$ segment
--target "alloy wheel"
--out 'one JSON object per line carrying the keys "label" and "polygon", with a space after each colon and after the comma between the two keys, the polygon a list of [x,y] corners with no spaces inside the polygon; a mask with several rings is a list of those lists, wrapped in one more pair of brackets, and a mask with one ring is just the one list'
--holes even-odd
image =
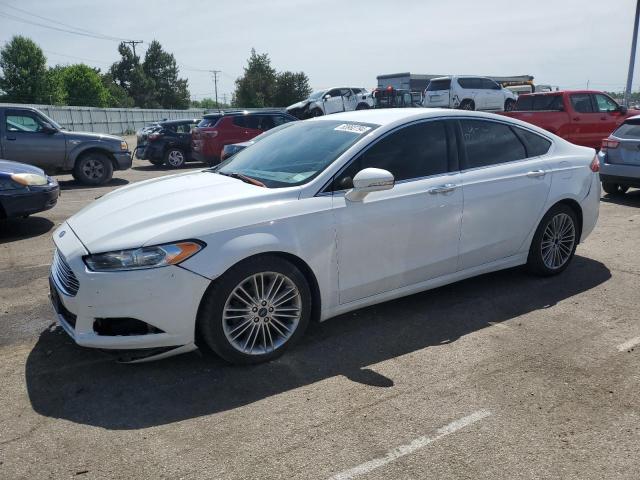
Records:
{"label": "alloy wheel", "polygon": [[251,275],[238,284],[232,291],[228,297],[224,307],[222,320],[224,333],[228,341],[237,351],[250,355],[261,355],[275,351],[292,337],[300,321],[302,313],[302,301],[300,293],[294,282],[288,276],[275,272],[262,272]]}
{"label": "alloy wheel", "polygon": [[567,213],[559,213],[551,218],[544,231],[541,242],[541,252],[543,261],[546,267],[550,269],[555,270],[564,266],[570,258],[572,254],[575,242],[575,226],[572,218]]}
{"label": "alloy wheel", "polygon": [[82,171],[85,176],[90,179],[97,179],[101,178],[104,174],[104,166],[101,161],[93,159],[88,159],[82,166]]}
{"label": "alloy wheel", "polygon": [[184,162],[184,156],[182,152],[178,150],[173,150],[169,152],[168,159],[167,159],[169,164],[174,167],[178,167],[182,165]]}

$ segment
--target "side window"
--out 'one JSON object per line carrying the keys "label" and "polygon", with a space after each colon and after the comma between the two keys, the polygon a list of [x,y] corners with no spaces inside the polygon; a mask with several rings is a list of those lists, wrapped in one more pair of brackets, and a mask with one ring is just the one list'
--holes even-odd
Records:
{"label": "side window", "polygon": [[475,79],[469,78],[458,78],[458,83],[462,88],[467,89],[475,88],[473,80]]}
{"label": "side window", "polygon": [[497,83],[489,79],[480,79],[482,83],[482,87],[483,89],[492,90],[500,90],[500,88],[497,84]]}
{"label": "side window", "polygon": [[524,144],[526,149],[527,157],[534,157],[546,154],[549,150],[551,146],[551,142],[547,139],[539,135],[524,129],[516,127],[512,127],[513,130]]}
{"label": "side window", "polygon": [[270,129],[275,127],[275,123],[273,119],[273,116],[269,115],[260,115],[255,117],[258,119],[258,129],[264,131],[270,130]]}
{"label": "side window", "polygon": [[617,111],[619,107],[617,103],[607,96],[600,94],[594,94],[595,99],[598,112],[608,112]]}
{"label": "side window", "polygon": [[11,111],[7,111],[5,118],[5,123],[6,131],[11,132],[19,132],[34,133],[42,131],[42,125],[36,115],[29,112]]}
{"label": "side window", "polygon": [[260,130],[261,128],[260,129],[262,122],[262,116],[249,114],[244,117],[245,121],[246,127],[250,129]]}
{"label": "side window", "polygon": [[238,127],[247,128],[247,125],[246,118],[244,115],[241,115],[233,117],[233,125]]}
{"label": "side window", "polygon": [[274,126],[279,126],[283,124],[288,123],[290,120],[282,115],[273,115],[272,117],[273,123],[274,121]]}
{"label": "side window", "polygon": [[515,135],[508,125],[496,122],[481,120],[460,120],[467,157],[467,168],[483,167],[522,159],[526,158],[526,152],[523,144]]}
{"label": "side window", "polygon": [[178,126],[176,127],[177,133],[189,133],[191,129],[192,125],[189,123],[185,124],[176,125]]}
{"label": "side window", "polygon": [[589,94],[571,94],[570,97],[571,103],[575,111],[581,113],[593,113],[593,109],[590,96]]}
{"label": "side window", "polygon": [[339,89],[333,89],[326,93],[332,97],[340,97],[341,95],[341,90]]}
{"label": "side window", "polygon": [[352,91],[356,94],[360,94],[362,91],[362,89],[360,88],[352,88]]}
{"label": "side window", "polygon": [[364,168],[379,168],[387,170],[393,174],[396,181],[419,178],[448,172],[448,144],[445,123],[441,121],[432,121],[408,126],[383,138],[361,154],[335,179],[333,189],[340,190],[352,188],[353,184],[353,177]]}

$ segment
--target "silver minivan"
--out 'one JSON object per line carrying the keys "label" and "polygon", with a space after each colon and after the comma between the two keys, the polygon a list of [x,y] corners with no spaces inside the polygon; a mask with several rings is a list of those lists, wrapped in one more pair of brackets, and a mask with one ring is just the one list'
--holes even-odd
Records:
{"label": "silver minivan", "polygon": [[508,111],[512,109],[517,98],[515,94],[509,90],[502,87],[492,79],[484,77],[460,76],[433,78],[424,92],[423,101],[423,107],[457,108],[467,110],[502,111]]}

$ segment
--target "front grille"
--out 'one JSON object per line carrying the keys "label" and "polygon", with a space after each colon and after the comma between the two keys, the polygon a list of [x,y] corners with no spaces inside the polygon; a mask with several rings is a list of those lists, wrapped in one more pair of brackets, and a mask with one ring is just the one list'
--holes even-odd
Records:
{"label": "front grille", "polygon": [[79,287],[79,283],[75,275],[64,258],[56,248],[54,255],[51,267],[52,276],[58,288],[67,296],[74,296],[77,294]]}

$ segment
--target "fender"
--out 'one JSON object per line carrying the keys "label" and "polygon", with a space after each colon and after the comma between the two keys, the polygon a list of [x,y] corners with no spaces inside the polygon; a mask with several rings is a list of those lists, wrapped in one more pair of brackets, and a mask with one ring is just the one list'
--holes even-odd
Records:
{"label": "fender", "polygon": [[110,149],[108,144],[99,140],[92,140],[79,142],[74,144],[73,141],[68,142],[68,152],[64,167],[68,170],[72,170],[78,157],[84,152],[91,149],[95,150],[99,150],[105,153],[111,158],[114,152]]}

